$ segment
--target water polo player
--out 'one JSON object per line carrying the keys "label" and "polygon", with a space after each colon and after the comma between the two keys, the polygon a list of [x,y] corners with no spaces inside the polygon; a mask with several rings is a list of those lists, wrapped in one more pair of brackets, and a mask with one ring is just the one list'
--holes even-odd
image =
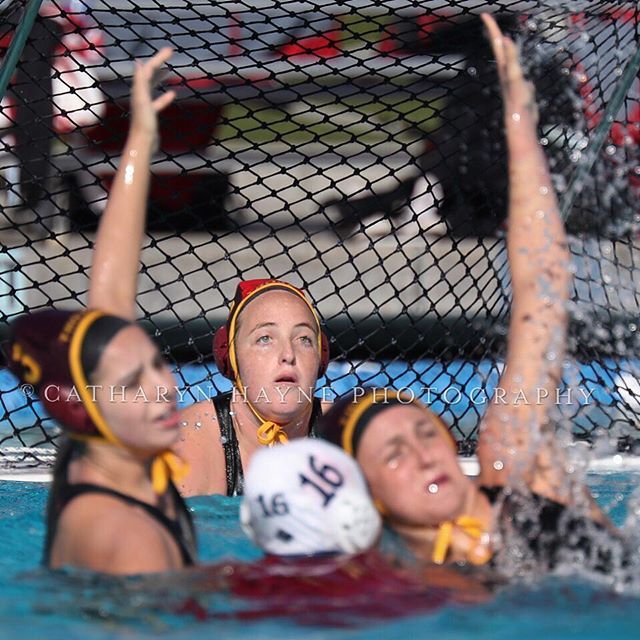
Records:
{"label": "water polo player", "polygon": [[209,612],[199,607],[197,613],[202,617],[255,619],[288,616],[300,623],[343,626],[384,618],[394,618],[433,610],[449,602],[474,602],[487,597],[486,591],[477,583],[450,569],[440,568],[414,572],[393,565],[375,548],[381,532],[381,519],[372,502],[366,483],[356,462],[338,447],[318,439],[296,439],[284,447],[263,448],[253,456],[246,475],[245,491],[240,510],[241,523],[246,533],[267,555],[252,563],[231,562],[202,567],[184,578],[191,589],[199,596],[206,592],[228,591],[233,597],[235,606],[226,611]]}
{"label": "water polo player", "polygon": [[126,320],[97,311],[68,311],[46,310],[23,316],[14,323],[8,353],[9,366],[23,382],[33,385],[44,405],[65,431],[65,440],[59,451],[49,498],[44,563],[50,567],[74,566],[112,574],[132,574],[173,570],[193,564],[195,557],[195,538],[190,516],[171,479],[181,471],[181,462],[170,449],[180,434],[172,376],[156,347],[141,328]]}
{"label": "water polo player", "polygon": [[[555,566],[564,558],[581,559],[582,565],[604,570],[625,556],[624,545],[581,483],[573,483],[554,436],[551,409],[556,387],[560,384],[567,329],[566,306],[570,280],[567,244],[544,154],[539,146],[536,131],[535,105],[531,86],[524,79],[514,43],[502,34],[492,18],[483,16],[496,58],[503,96],[510,176],[507,242],[513,294],[506,363],[497,388],[504,390],[504,400],[490,403],[481,425],[478,449],[480,472],[477,484],[464,475],[458,463],[456,445],[441,419],[420,403],[387,390],[370,390],[358,399],[351,394],[335,404],[320,421],[321,435],[354,455],[362,467],[372,493],[387,522],[401,536],[417,557],[438,563],[461,560],[483,565],[508,544],[516,544],[518,561],[536,566]],[[522,402],[521,394],[542,397],[540,402]],[[567,508],[577,500],[581,506]]]}
{"label": "water polo player", "polygon": [[[320,401],[312,398],[315,384],[327,367],[328,343],[321,330],[317,315],[302,291],[285,282],[270,280],[252,280],[239,283],[226,325],[217,331],[214,341],[214,356],[221,371],[234,382],[235,394],[225,394],[210,401],[202,401],[185,409],[180,420],[185,425],[177,449],[189,464],[190,470],[180,487],[184,495],[220,493],[230,495],[242,494],[243,470],[253,453],[262,446],[283,442],[290,438],[312,435],[321,410]],[[149,163],[157,143],[157,113],[172,100],[172,94],[168,93],[153,101],[151,97],[155,73],[169,54],[161,53],[136,76],[132,94],[132,121],[120,167],[98,230],[89,293],[90,303],[122,317],[134,319],[139,256],[141,247],[150,177]]]}

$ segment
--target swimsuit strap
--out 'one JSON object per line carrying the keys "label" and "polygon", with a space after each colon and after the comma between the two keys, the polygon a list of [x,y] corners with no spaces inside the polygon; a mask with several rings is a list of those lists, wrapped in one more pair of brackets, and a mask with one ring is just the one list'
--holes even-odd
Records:
{"label": "swimsuit strap", "polygon": [[79,496],[92,493],[112,496],[124,502],[141,508],[164,527],[172,537],[179,549],[184,566],[191,566],[195,564],[197,554],[195,532],[191,516],[185,503],[173,484],[169,483],[169,492],[173,500],[176,512],[176,520],[169,519],[159,508],[113,489],[89,483],[81,483],[77,484],[67,484],[61,487],[55,516],[49,528],[44,560],[47,566],[49,563],[51,547],[54,538],[58,520],[64,508],[74,499]]}
{"label": "swimsuit strap", "polygon": [[318,426],[319,420],[322,415],[322,404],[320,398],[314,397],[313,400],[313,405],[309,423],[309,432],[308,436],[312,438],[319,438],[318,430]]}
{"label": "swimsuit strap", "polygon": [[504,486],[479,486],[478,489],[488,500],[491,505],[494,505],[502,494],[504,489]]}
{"label": "swimsuit strap", "polygon": [[[225,460],[226,486],[226,496],[238,496],[243,494],[244,482],[244,476],[238,441],[233,422],[231,411],[231,403],[233,391],[216,396],[213,401],[219,424],[221,441],[223,448]],[[312,411],[309,424],[309,437],[318,437],[318,423],[322,413],[321,399],[314,397]]]}
{"label": "swimsuit strap", "polygon": [[238,442],[232,418],[231,409],[232,392],[217,395],[212,401],[216,411],[220,432],[220,439],[223,449],[225,459],[226,491],[226,496],[237,496],[243,494],[244,479],[241,459]]}

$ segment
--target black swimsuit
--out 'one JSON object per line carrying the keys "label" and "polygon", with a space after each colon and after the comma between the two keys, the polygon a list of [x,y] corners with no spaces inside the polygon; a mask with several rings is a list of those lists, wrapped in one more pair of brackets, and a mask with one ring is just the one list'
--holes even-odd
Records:
{"label": "black swimsuit", "polygon": [[[518,557],[518,562],[530,564],[532,568],[551,570],[563,562],[580,565],[593,571],[609,573],[619,567],[628,566],[630,559],[629,550],[623,538],[605,526],[584,515],[573,512],[564,505],[534,493],[506,492],[504,487],[488,487],[480,486],[480,490],[493,505],[501,504],[498,520],[498,532],[502,538],[503,547],[510,550],[510,558]],[[494,558],[491,564],[501,566],[500,552]]]}
{"label": "black swimsuit", "polygon": [[53,513],[49,513],[49,519],[44,553],[43,564],[49,567],[51,549],[56,533],[58,520],[64,508],[76,497],[89,493],[109,495],[129,504],[140,507],[164,527],[178,546],[184,566],[194,566],[197,556],[195,531],[191,516],[185,503],[172,483],[169,486],[169,492],[176,510],[176,520],[169,519],[159,508],[112,489],[89,483],[80,484],[66,484],[61,487],[57,495]]}
{"label": "black swimsuit", "polygon": [[[216,411],[220,432],[220,439],[224,449],[226,476],[226,496],[239,496],[243,494],[244,478],[239,446],[233,423],[231,409],[231,402],[233,391],[216,396],[212,401]],[[321,412],[321,402],[319,398],[313,398],[313,404],[309,427],[309,437],[317,437],[317,425]]]}

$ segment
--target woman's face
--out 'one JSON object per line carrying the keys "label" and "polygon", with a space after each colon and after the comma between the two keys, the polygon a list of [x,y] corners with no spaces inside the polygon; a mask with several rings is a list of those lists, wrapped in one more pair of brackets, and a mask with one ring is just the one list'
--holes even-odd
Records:
{"label": "woman's face", "polygon": [[318,376],[320,361],[317,323],[307,304],[296,295],[283,291],[274,290],[263,293],[247,304],[240,314],[235,346],[240,378],[247,392],[247,397],[262,417],[282,423],[290,421],[309,406],[309,398],[313,393]]}
{"label": "woman's face", "polygon": [[471,484],[462,472],[450,440],[438,425],[435,416],[430,416],[428,411],[408,404],[391,406],[374,417],[366,428],[359,442],[357,456],[373,496],[384,506],[385,516],[398,523],[417,526],[436,525],[456,517],[462,513]]}
{"label": "woman's face", "polygon": [[141,451],[152,453],[167,449],[177,440],[179,433],[179,416],[176,410],[176,394],[173,377],[157,348],[141,328],[133,325],[118,332],[102,353],[98,366],[92,376],[92,384],[96,385],[95,398],[99,409],[113,433],[123,444]]}

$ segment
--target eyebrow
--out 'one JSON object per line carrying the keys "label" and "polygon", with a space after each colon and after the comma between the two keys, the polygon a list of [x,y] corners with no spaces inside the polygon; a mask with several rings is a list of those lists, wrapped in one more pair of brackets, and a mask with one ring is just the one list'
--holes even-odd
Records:
{"label": "eyebrow", "polygon": [[118,381],[121,386],[124,386],[124,382],[132,378],[139,376],[142,373],[143,367],[142,365],[137,368],[120,377]]}
{"label": "eyebrow", "polygon": [[396,435],[387,441],[383,444],[383,448],[390,447],[398,446],[402,444],[403,439],[401,435]]}
{"label": "eyebrow", "polygon": [[[276,322],[262,322],[254,327],[250,332],[251,333],[264,328],[277,326]],[[302,322],[295,325],[294,329],[305,327],[315,332],[317,330],[310,323]]]}
{"label": "eyebrow", "polygon": [[276,322],[264,322],[257,325],[252,329],[251,329],[250,333],[252,333],[258,330],[263,328],[276,326]]}
{"label": "eyebrow", "polygon": [[295,325],[294,328],[295,329],[302,327],[305,327],[309,329],[314,332],[316,332],[317,328],[311,325],[310,323],[306,322],[302,322]]}

